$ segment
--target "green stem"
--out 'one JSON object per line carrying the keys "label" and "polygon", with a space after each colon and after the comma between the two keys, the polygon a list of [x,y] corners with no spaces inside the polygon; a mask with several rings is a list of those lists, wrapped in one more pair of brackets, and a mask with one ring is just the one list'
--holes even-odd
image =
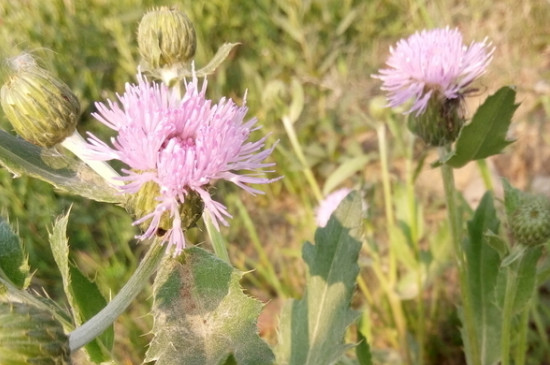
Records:
{"label": "green stem", "polygon": [[510,363],[509,357],[510,357],[511,324],[513,316],[514,302],[517,290],[517,276],[512,264],[507,269],[506,284],[505,295],[502,313],[502,321],[501,344],[501,365],[509,365]]}
{"label": "green stem", "polygon": [[528,332],[530,305],[521,313],[520,323],[519,336],[519,340],[516,349],[515,354],[515,358],[514,365],[523,365],[525,364],[527,349],[527,332]]}
{"label": "green stem", "polygon": [[204,219],[210,241],[213,247],[216,256],[228,263],[230,263],[229,254],[228,254],[226,242],[221,234],[218,229],[216,229],[211,221],[211,219],[204,214]]}
{"label": "green stem", "polygon": [[418,227],[417,206],[416,197],[414,187],[414,170],[412,162],[412,158],[414,146],[414,138],[409,138],[408,154],[406,162],[407,180],[406,184],[409,215],[409,226],[411,238],[414,249],[416,264],[416,281],[418,292],[416,299],[417,321],[417,329],[416,338],[419,350],[418,357],[418,364],[421,365],[425,362],[425,326],[426,322],[425,317],[425,309],[423,295],[423,278],[424,268],[421,261],[420,252]]}
{"label": "green stem", "polygon": [[126,309],[132,301],[149,281],[150,276],[156,271],[164,255],[166,248],[166,244],[162,245],[156,240],[150,242],[151,247],[132,276],[116,296],[102,310],[89,320],[69,334],[69,347],[72,352],[87,344],[106,330]]}
{"label": "green stem", "polygon": [[283,117],[282,122],[290,142],[296,155],[302,166],[306,180],[307,180],[312,190],[314,195],[318,202],[321,202],[323,198],[323,195],[315,178],[310,168],[309,168],[304,154],[291,121],[288,117]]}
{"label": "green stem", "polygon": [[478,167],[483,181],[486,189],[489,190],[493,191],[494,190],[494,186],[492,181],[491,174],[489,168],[485,159],[479,159],[481,160],[477,160]]}
{"label": "green stem", "polygon": [[386,220],[386,227],[389,240],[390,243],[388,255],[388,276],[389,286],[393,287],[396,281],[397,271],[397,266],[394,247],[395,240],[394,236],[395,224],[395,218],[393,214],[393,204],[390,179],[386,138],[386,129],[385,125],[379,125],[377,128],[377,135],[379,143],[379,149],[381,169],[381,174],[383,190],[385,210]]}
{"label": "green stem", "polygon": [[[469,286],[467,281],[466,264],[461,244],[462,228],[462,221],[460,212],[457,203],[457,193],[454,181],[454,175],[452,167],[446,164],[441,164],[441,170],[447,207],[448,218],[450,226],[452,242],[457,264],[461,293],[463,301],[464,315],[464,325],[467,338],[470,345],[468,348],[470,352],[468,357],[474,365],[481,365],[480,351],[475,324],[475,319],[469,292]],[[450,153],[450,145],[439,147],[439,153],[441,160]]]}

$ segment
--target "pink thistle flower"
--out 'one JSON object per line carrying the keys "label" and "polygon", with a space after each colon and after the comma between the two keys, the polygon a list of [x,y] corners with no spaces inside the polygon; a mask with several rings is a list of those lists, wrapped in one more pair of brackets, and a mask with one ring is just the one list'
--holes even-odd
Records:
{"label": "pink thistle flower", "polygon": [[381,89],[387,92],[388,96],[389,106],[394,107],[413,99],[413,105],[405,114],[416,112],[416,117],[424,113],[432,96],[441,97],[445,99],[455,99],[463,95],[465,88],[484,72],[491,60],[494,49],[486,38],[481,42],[473,42],[468,46],[464,45],[461,33],[456,29],[446,28],[442,29],[424,30],[398,42],[396,48],[390,47],[390,55],[386,64],[388,68],[379,70],[379,74],[372,76],[383,81]]}
{"label": "pink thistle flower", "polygon": [[[266,137],[249,143],[250,133],[256,130],[256,117],[243,122],[247,110],[245,106],[238,106],[230,99],[222,98],[216,105],[205,97],[207,83],[205,79],[200,89],[196,78],[186,84],[186,91],[183,97],[163,84],[150,83],[139,74],[137,84],[127,84],[124,95],[118,95],[118,102],[95,103],[98,111],[92,116],[118,133],[111,141],[112,147],[90,133],[88,141],[90,145],[90,156],[97,160],[120,160],[130,168],[122,170],[121,179],[125,184],[119,188],[123,193],[136,194],[146,185],[156,184],[156,208],[135,220],[134,225],[149,224],[139,239],[149,238],[162,231],[164,240],[175,246],[175,254],[179,254],[185,246],[184,230],[188,228],[182,225],[181,206],[194,196],[198,196],[204,206],[204,214],[208,215],[215,227],[219,229],[219,224],[228,225],[227,218],[232,218],[223,204],[214,200],[209,192],[209,187],[217,180],[223,179],[231,182],[252,194],[263,193],[247,184],[265,184],[278,180],[262,177],[265,168],[275,164],[263,162],[272,152],[275,146],[264,149]],[[167,230],[162,224],[168,217],[171,223]],[[239,174],[240,169],[248,172]]]}
{"label": "pink thistle flower", "polygon": [[344,199],[352,190],[348,188],[341,188],[331,193],[324,198],[319,205],[315,211],[315,216],[318,227],[325,227],[327,224],[332,214],[337,208]]}

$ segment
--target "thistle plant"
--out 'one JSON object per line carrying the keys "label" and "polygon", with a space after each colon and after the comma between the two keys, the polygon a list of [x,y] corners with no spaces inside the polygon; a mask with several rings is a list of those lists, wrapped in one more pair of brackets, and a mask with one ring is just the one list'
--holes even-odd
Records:
{"label": "thistle plant", "polygon": [[[74,213],[61,211],[47,234],[64,297],[52,297],[37,288],[41,271],[30,267],[25,246],[8,220],[0,219],[0,364],[67,364],[85,361],[100,364],[118,362],[114,353],[126,331],[115,331],[114,324],[144,289],[152,325],[141,333],[148,342],[139,361],[161,365],[197,364],[358,365],[381,364],[430,364],[436,309],[426,298],[457,281],[456,305],[460,324],[454,328],[467,364],[527,364],[529,316],[537,297],[537,287],[550,271],[538,265],[550,236],[550,199],[516,189],[506,180],[486,181],[488,190],[475,208],[463,199],[453,180],[456,170],[473,161],[486,173],[485,158],[506,152],[510,122],[517,107],[515,88],[506,86],[489,95],[471,116],[465,113],[467,100],[497,54],[488,37],[466,44],[460,31],[450,27],[420,30],[391,46],[387,62],[373,77],[388,101],[383,108],[375,97],[368,112],[358,112],[377,133],[379,173],[371,173],[373,158],[366,153],[337,167],[325,183],[308,159],[309,149],[301,143],[299,122],[309,96],[298,80],[292,80],[291,102],[282,106],[285,136],[264,120],[266,113],[251,113],[253,100],[267,101],[248,90],[231,90],[226,96],[214,97],[213,83],[225,81],[224,74],[214,75],[238,43],[222,43],[204,67],[194,55],[201,50],[199,17],[173,6],[149,9],[127,34],[135,34],[135,54],[140,56],[115,97],[99,97],[88,108],[59,76],[29,52],[6,59],[7,74],[0,95],[2,110],[16,134],[0,130],[0,164],[15,176],[26,175],[49,183],[61,192],[124,208],[131,224],[113,223],[116,229],[134,232],[135,244],[147,251],[121,290],[109,294],[100,289],[76,255],[68,229],[74,222]],[[262,240],[268,230],[253,227],[255,218],[236,194],[253,202],[266,191],[294,190],[289,178],[299,179],[304,194],[290,204],[307,203],[317,207],[291,219],[309,221],[313,241],[301,243],[301,254],[282,246],[275,249],[289,251],[289,265],[303,266],[303,278],[290,278],[305,285],[298,290],[283,285],[291,274],[277,268]],[[418,141],[425,150],[437,149],[439,155],[429,168],[440,168],[447,219],[439,229],[422,225],[423,204],[414,185],[424,163],[416,160]],[[259,276],[282,304],[277,314],[276,339],[260,336],[258,320],[265,308],[243,279],[255,284]],[[277,16],[278,23],[302,46],[310,67],[316,63],[309,42],[297,32],[291,4],[285,7],[289,22]],[[253,267],[248,251],[226,238],[227,229],[246,230],[263,266]],[[391,146],[405,154],[403,181],[393,171]],[[350,12],[333,33],[341,35],[357,13]],[[390,145],[387,129],[397,136],[402,125],[410,129]],[[349,178],[367,166],[359,183]],[[93,126],[78,125],[85,112]],[[84,245],[78,248],[85,256],[92,249]],[[395,348],[389,357],[383,346]],[[332,62],[330,53],[321,67]],[[257,210],[272,208],[258,203]],[[504,193],[492,187],[500,183]]]}

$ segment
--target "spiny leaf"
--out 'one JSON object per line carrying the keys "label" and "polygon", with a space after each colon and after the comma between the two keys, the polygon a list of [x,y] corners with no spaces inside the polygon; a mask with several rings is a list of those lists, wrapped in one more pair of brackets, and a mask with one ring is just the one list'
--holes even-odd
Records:
{"label": "spiny leaf", "polygon": [[515,103],[515,97],[516,93],[514,89],[510,87],[503,87],[494,94],[488,97],[484,103],[480,106],[474,115],[471,122],[463,127],[456,142],[454,152],[443,161],[437,161],[436,165],[444,163],[456,168],[462,167],[471,161],[481,159],[498,154],[508,145],[514,142],[505,138],[506,137],[512,116],[519,105]]}
{"label": "spiny leaf", "polygon": [[153,329],[154,337],[147,352],[145,362],[156,361],[156,365],[213,364],[226,363],[231,356],[240,365],[248,364],[252,365],[273,364],[273,355],[267,344],[258,336],[256,322],[262,306],[260,302],[244,294],[239,284],[243,273],[234,269],[224,261],[197,246],[185,250],[177,259],[168,258],[155,279],[153,313],[155,321]]}
{"label": "spiny leaf", "polygon": [[[69,247],[68,240],[66,236],[66,229],[70,210],[66,215],[58,218],[54,226],[52,234],[50,236],[50,243],[53,255],[62,277],[64,291],[67,298],[73,314],[73,319],[76,325],[80,325],[101,310],[107,304],[96,285],[92,282],[75,267],[69,263]],[[111,325],[104,333],[93,341],[86,345],[86,349],[92,361],[100,363],[111,359],[109,353],[113,344],[114,334],[114,329]]]}
{"label": "spiny leaf", "polygon": [[110,186],[98,175],[84,163],[63,154],[53,149],[42,148],[27,142],[4,131],[0,130],[0,165],[5,166],[14,176],[27,175],[49,183],[58,189],[98,201],[116,203],[123,203],[123,196]]}
{"label": "spiny leaf", "polygon": [[1,271],[18,289],[25,289],[28,285],[30,280],[28,260],[18,237],[11,228],[8,222],[0,218],[0,275]]}
{"label": "spiny leaf", "polygon": [[309,268],[306,282],[307,288],[303,298],[299,300],[290,300],[284,306],[280,321],[279,342],[277,350],[277,364],[313,365],[334,364],[350,346],[343,343],[346,328],[354,321],[358,314],[349,308],[350,302],[359,268],[357,262],[361,244],[360,230],[361,220],[361,199],[358,193],[351,193],[344,200],[333,215],[325,228],[319,228],[315,235],[315,245],[306,242],[303,248],[303,256]]}

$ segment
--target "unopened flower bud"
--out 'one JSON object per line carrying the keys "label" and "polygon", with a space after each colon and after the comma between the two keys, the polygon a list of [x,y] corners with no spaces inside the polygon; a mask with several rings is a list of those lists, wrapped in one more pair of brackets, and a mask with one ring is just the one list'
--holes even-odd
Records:
{"label": "unopened flower bud", "polygon": [[408,124],[410,130],[424,141],[428,146],[442,146],[451,143],[455,141],[465,121],[462,110],[462,97],[451,99],[440,98],[436,95],[432,95],[425,112],[418,115],[410,114]]}
{"label": "unopened flower bud", "polygon": [[70,354],[68,338],[64,332],[61,323],[55,319],[51,313],[28,304],[12,302],[0,302],[0,365],[23,365],[27,364],[46,365],[61,365],[70,364]]}
{"label": "unopened flower bud", "polygon": [[5,114],[15,130],[21,137],[30,142],[43,147],[51,147],[61,142],[74,132],[79,117],[80,109],[79,101],[67,85],[36,64],[30,55],[24,54],[13,59],[9,62],[13,71],[0,91],[0,101]]}
{"label": "unopened flower bud", "polygon": [[156,69],[165,67],[169,68],[175,65],[186,63],[194,56],[196,48],[196,37],[193,24],[185,14],[174,7],[163,7],[150,11],[143,16],[138,28],[138,43],[140,54],[147,63],[149,67]]}
{"label": "unopened flower bud", "polygon": [[[128,206],[132,214],[139,219],[154,211],[159,204],[159,198],[160,192],[158,184],[154,182],[146,182],[138,192],[130,197],[128,202]],[[202,215],[204,208],[204,204],[198,193],[191,191],[186,194],[184,203],[179,206],[179,212],[181,219],[182,229],[185,230],[194,227]],[[170,212],[167,211],[162,214],[158,227],[157,235],[161,236],[172,227],[173,218],[170,216]],[[141,223],[141,228],[146,229],[149,225],[148,221]]]}
{"label": "unopened flower bud", "polygon": [[517,243],[529,246],[533,246],[541,244],[550,239],[550,200],[544,196],[526,193],[521,192],[515,204],[515,208],[508,213],[508,219],[513,237]]}

